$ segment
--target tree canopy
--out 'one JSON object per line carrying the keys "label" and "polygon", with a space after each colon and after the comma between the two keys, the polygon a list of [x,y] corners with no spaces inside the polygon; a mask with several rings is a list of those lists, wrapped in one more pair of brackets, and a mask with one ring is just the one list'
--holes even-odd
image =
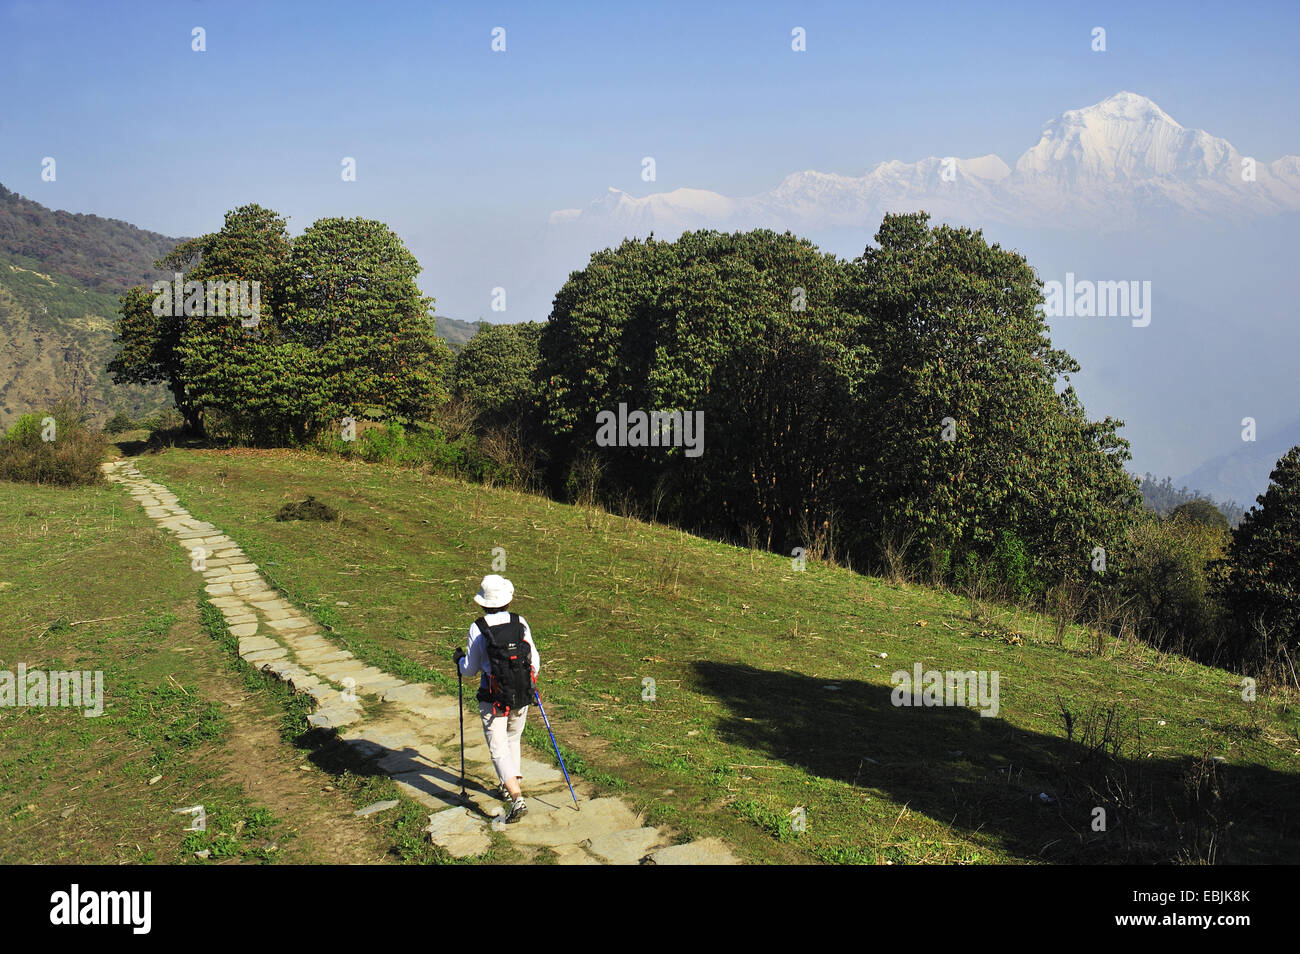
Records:
{"label": "tree canopy", "polygon": [[[399,238],[382,223],[361,219],[323,219],[291,241],[284,219],[272,211],[250,204],[227,214],[222,230],[181,244],[157,264],[182,275],[183,281],[203,283],[207,291],[181,308],[174,302],[159,315],[156,300],[165,290],[132,289],[122,300],[118,331],[122,350],[111,367],[117,381],[167,381],[188,424],[200,433],[214,419],[232,436],[260,444],[304,440],[327,422],[345,416],[411,420],[426,416],[445,396],[440,381],[451,354],[434,332],[430,300],[421,295],[415,280],[421,268]],[[255,316],[213,305],[212,282],[240,288],[240,305],[254,303]],[[219,291],[214,303],[224,305]]]}
{"label": "tree canopy", "polygon": [[[570,464],[583,453],[600,453],[611,490],[676,501],[677,516],[729,533],[756,526],[779,543],[805,540],[821,526],[837,531],[849,549],[871,559],[885,539],[908,539],[915,547],[988,554],[1008,529],[1029,545],[1043,579],[1090,574],[1094,547],[1110,545],[1139,499],[1135,483],[1122,469],[1128,454],[1115,420],[1090,421],[1067,380],[1078,364],[1050,344],[1042,311],[1042,285],[1021,255],[987,244],[978,231],[928,226],[928,215],[887,215],[872,247],[853,263],[838,260],[791,234],[688,232],[674,242],[632,240],[597,254],[561,288],[542,338],[540,374],[545,384],[545,419],[557,464]],[[633,408],[704,412],[706,454],[696,461],[672,447],[597,448],[594,441],[596,414],[624,403]]]}

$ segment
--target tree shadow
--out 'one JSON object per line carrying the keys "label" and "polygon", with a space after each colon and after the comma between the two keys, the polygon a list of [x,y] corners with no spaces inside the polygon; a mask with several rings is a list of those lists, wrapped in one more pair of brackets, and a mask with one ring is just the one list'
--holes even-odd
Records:
{"label": "tree shadow", "polygon": [[[1084,863],[1156,863],[1195,860],[1256,863],[1294,863],[1300,860],[1300,838],[1294,808],[1300,795],[1300,776],[1246,764],[1227,766],[1190,758],[1154,759],[1135,748],[1135,739],[1120,740],[1120,751],[1092,744],[1098,735],[1080,741],[1085,726],[1075,724],[1072,738],[1041,734],[1013,726],[1003,719],[960,706],[896,706],[892,686],[762,670],[743,664],[700,661],[693,664],[703,690],[727,707],[716,726],[719,737],[815,775],[870,789],[956,830],[994,836],[1008,853],[1027,860]],[[1092,831],[1095,807],[1106,808],[1107,831]]]}

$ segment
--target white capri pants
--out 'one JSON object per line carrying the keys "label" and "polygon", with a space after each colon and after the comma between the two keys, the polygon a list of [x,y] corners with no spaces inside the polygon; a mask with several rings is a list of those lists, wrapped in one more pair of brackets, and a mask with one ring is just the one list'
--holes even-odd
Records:
{"label": "white capri pants", "polygon": [[491,703],[480,702],[479,709],[486,739],[494,767],[502,784],[510,777],[522,778],[520,744],[529,706],[512,710],[507,717],[495,714]]}

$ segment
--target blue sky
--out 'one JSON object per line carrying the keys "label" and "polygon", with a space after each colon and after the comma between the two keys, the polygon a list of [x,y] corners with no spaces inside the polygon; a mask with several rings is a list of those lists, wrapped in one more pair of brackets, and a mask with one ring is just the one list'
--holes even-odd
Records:
{"label": "blue sky", "polygon": [[[113,217],[174,236],[216,230],[227,210],[255,201],[287,215],[294,234],[322,216],[362,216],[387,222],[425,266],[420,282],[442,313],[466,319],[543,320],[566,273],[584,261],[538,266],[549,212],[587,205],[611,186],[639,195],[687,186],[738,196],[769,190],[791,172],[808,169],[858,176],[882,160],[996,153],[1009,163],[1035,143],[1046,120],[1127,89],[1148,96],[1183,125],[1207,130],[1265,162],[1300,151],[1300,5],[1292,3],[889,3],[460,4],[401,2],[0,2],[0,183],[48,206]],[[1094,364],[1098,386],[1082,393],[1093,416],[1117,412],[1138,426],[1146,399],[1132,381],[1103,384],[1107,368]],[[1177,473],[1208,449],[1160,439],[1153,410],[1140,462]],[[491,289],[500,284],[516,295],[506,315],[489,310]],[[641,157],[656,157],[657,182],[641,182]],[[41,159],[57,159],[57,182],[41,182]],[[807,53],[791,52],[791,29],[806,29]],[[1091,51],[1091,30],[1107,29],[1107,53]],[[357,182],[340,180],[342,157],[357,161]],[[191,51],[191,29],[205,28],[207,52]],[[491,30],[506,28],[506,52],[491,51]]]}
{"label": "blue sky", "polygon": [[[1254,6],[1241,14],[1218,4],[850,4],[603,4],[264,3],[7,3],[0,4],[0,74],[6,105],[0,127],[0,183],[54,207],[109,215],[173,235],[215,229],[224,210],[254,199],[291,215],[297,231],[322,215],[367,215],[414,234],[491,231],[508,222],[524,228],[554,209],[584,205],[611,185],[644,195],[639,159],[656,156],[659,192],[687,185],[736,195],[758,192],[800,168],[859,175],[879,160],[996,152],[1012,163],[1048,118],[1127,88],[1148,95],[1182,123],[1212,130],[1266,160],[1295,151],[1298,22],[1294,6]],[[41,183],[39,160],[49,154],[60,162],[57,183]],[[1099,24],[1108,30],[1108,53],[1091,53],[1088,32]],[[791,27],[807,29],[808,53],[790,51]],[[340,181],[341,157],[357,158],[357,182]],[[506,53],[489,50],[493,26],[507,29]],[[207,52],[190,51],[193,26],[207,29]]]}

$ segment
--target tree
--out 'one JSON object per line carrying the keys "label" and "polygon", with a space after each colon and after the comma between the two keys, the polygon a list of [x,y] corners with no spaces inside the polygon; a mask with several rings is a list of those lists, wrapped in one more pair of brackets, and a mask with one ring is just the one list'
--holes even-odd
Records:
{"label": "tree", "polygon": [[1280,458],[1270,476],[1270,484],[1234,531],[1227,555],[1227,577],[1223,589],[1224,604],[1249,638],[1261,628],[1275,635],[1293,652],[1300,647],[1300,449],[1299,445]]}
{"label": "tree", "polygon": [[[302,442],[328,421],[346,416],[414,420],[424,418],[446,396],[440,381],[451,354],[435,333],[429,305],[414,281],[421,268],[397,236],[381,223],[360,219],[322,219],[291,242],[282,216],[251,204],[228,213],[221,231],[182,243],[158,265],[182,273],[183,280],[208,284],[207,293],[157,314],[151,295],[137,288],[124,297],[119,329],[122,351],[112,366],[119,381],[167,380],[190,428],[202,434],[206,419],[216,420],[231,437],[263,444]],[[209,286],[245,283],[257,305],[255,318],[232,311]]]}
{"label": "tree", "polygon": [[1170,513],[1170,520],[1181,520],[1202,526],[1227,532],[1230,528],[1229,521],[1223,513],[1212,501],[1203,498],[1199,498],[1177,505]]}
{"label": "tree", "polygon": [[539,350],[543,324],[534,321],[515,324],[483,324],[457,355],[450,377],[452,395],[470,404],[477,411],[481,425],[489,426],[518,420],[532,415],[541,394],[536,375],[541,356]]}
{"label": "tree", "polygon": [[[202,436],[207,393],[221,384],[201,379],[204,373],[212,375],[244,344],[243,327],[237,316],[208,315],[206,288],[200,303],[176,300],[170,281],[149,290],[136,286],[123,295],[116,329],[121,350],[108,366],[116,383],[166,383],[189,431]],[[183,242],[154,265],[180,277],[182,282],[245,281],[260,283],[262,334],[274,324],[274,302],[279,274],[288,255],[289,242],[284,218],[253,203],[227,213],[222,230]]]}
{"label": "tree", "polygon": [[[630,494],[671,518],[733,535],[748,526],[763,526],[775,540],[799,535],[801,526],[829,519],[833,476],[850,467],[832,423],[843,418],[843,409],[831,409],[855,387],[837,374],[856,374],[858,355],[843,352],[847,329],[856,319],[841,309],[837,298],[844,285],[843,264],[793,235],[757,230],[748,233],[686,232],[674,242],[631,240],[593,255],[586,269],[573,273],[559,292],[541,340],[540,378],[544,383],[545,423],[552,440],[553,486],[561,482],[569,467],[584,454],[601,454],[608,490]],[[597,413],[615,410],[621,403],[634,410],[703,415],[703,456],[691,459],[682,446],[598,448],[595,444]]]}
{"label": "tree", "polygon": [[1042,284],[1022,256],[985,242],[979,231],[928,226],[927,214],[886,215],[872,247],[857,262],[852,307],[870,320],[860,326],[878,367],[867,387],[869,414],[859,422],[859,459],[866,462],[856,502],[865,533],[947,550],[991,554],[1001,530],[1011,530],[1036,555],[1038,576],[1045,581],[1086,573],[1093,546],[1110,546],[1138,501],[1136,483],[1122,471],[1129,452],[1115,421],[1089,422],[1073,388],[1056,386],[1080,368],[1068,354],[1051,346],[1042,312]]}

